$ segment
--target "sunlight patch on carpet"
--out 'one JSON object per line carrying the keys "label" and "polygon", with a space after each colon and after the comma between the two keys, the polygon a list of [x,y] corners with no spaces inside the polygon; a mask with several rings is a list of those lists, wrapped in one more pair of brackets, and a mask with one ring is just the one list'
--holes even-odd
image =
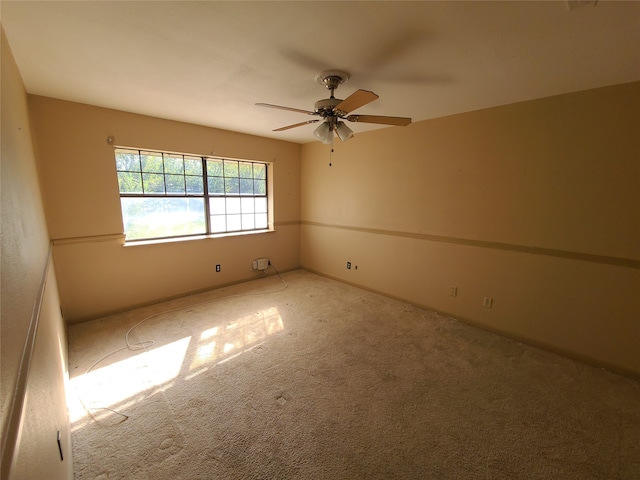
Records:
{"label": "sunlight patch on carpet", "polygon": [[200,341],[190,366],[191,371],[198,370],[213,363],[219,363],[246,351],[271,335],[284,330],[284,325],[281,315],[275,306],[249,315],[244,316],[229,322],[223,326],[217,326],[203,331],[200,336]]}
{"label": "sunlight patch on carpet", "polygon": [[180,372],[191,340],[191,336],[145,351],[127,358],[70,379],[70,386],[75,393],[75,397],[69,406],[71,422],[76,422],[89,414],[88,410],[97,410],[114,407],[143,392],[162,385],[178,376]]}
{"label": "sunlight patch on carpet", "polygon": [[135,353],[124,348],[122,354],[117,351],[113,354],[129,356],[70,379],[69,411],[72,424],[81,429],[80,421],[90,416],[97,420],[114,417],[110,420],[117,423],[126,418],[126,409],[174,384],[170,381],[183,377],[183,380],[189,380],[211,367],[231,360],[261,345],[267,337],[284,330],[284,323],[277,307],[271,307],[228,321],[224,324],[208,328],[167,344]]}

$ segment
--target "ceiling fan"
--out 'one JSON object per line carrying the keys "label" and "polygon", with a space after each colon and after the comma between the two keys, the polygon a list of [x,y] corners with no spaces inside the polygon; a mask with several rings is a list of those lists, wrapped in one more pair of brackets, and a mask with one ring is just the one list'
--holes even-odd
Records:
{"label": "ceiling fan", "polygon": [[348,73],[337,70],[326,70],[317,75],[316,80],[331,92],[330,98],[318,100],[315,104],[313,111],[299,109],[263,103],[255,103],[259,106],[297,112],[322,117],[322,119],[313,119],[279,128],[272,131],[282,131],[312,123],[323,122],[314,130],[314,137],[326,144],[333,143],[334,131],[342,141],[346,141],[353,136],[353,132],[343,121],[379,124],[399,126],[405,126],[411,124],[411,118],[403,117],[369,115],[349,114],[353,111],[379,98],[376,94],[370,91],[359,89],[344,100],[334,98],[334,92],[337,87],[347,81],[351,77]]}

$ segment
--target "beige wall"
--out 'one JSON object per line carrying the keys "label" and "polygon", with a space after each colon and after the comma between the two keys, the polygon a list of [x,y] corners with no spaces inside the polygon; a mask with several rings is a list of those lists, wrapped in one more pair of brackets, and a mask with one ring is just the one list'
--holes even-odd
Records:
{"label": "beige wall", "polygon": [[[346,143],[337,142],[331,159],[328,146],[317,143],[304,144],[302,151],[302,199],[301,264],[305,268],[450,314],[466,321],[602,365],[638,375],[640,369],[640,139],[640,82],[504,106],[360,134]],[[483,296],[493,297],[493,308],[483,308]],[[457,297],[447,295],[450,285],[459,288]],[[347,260],[357,267],[347,271]]]}
{"label": "beige wall", "polygon": [[[267,256],[280,271],[299,268],[300,172],[300,145],[58,100],[32,95],[30,103],[39,155],[38,156],[46,214],[52,239],[63,311],[68,322],[88,319],[166,298],[255,278],[256,274],[250,271],[251,259]],[[273,166],[275,232],[123,247],[123,230],[113,148],[106,140],[113,135],[115,145],[272,162]],[[221,264],[222,272],[215,273],[215,264]]]}
{"label": "beige wall", "polygon": [[[73,479],[72,447],[69,420],[66,399],[66,379],[68,379],[67,346],[66,332],[62,320],[54,267],[51,264],[46,276],[46,284],[40,308],[40,319],[35,340],[20,423],[20,430],[18,447],[15,451],[9,480],[54,479]],[[61,461],[57,442],[57,431],[60,431],[63,461]]]}
{"label": "beige wall", "polygon": [[[61,479],[72,478],[71,445],[64,387],[67,374],[65,328],[61,317],[53,267],[49,258],[49,240],[38,182],[26,93],[3,29],[1,35],[1,137],[1,216],[2,220],[1,261],[0,360],[1,376],[2,478],[14,480],[40,478]],[[61,461],[58,453],[57,431],[61,433],[65,459]]]}

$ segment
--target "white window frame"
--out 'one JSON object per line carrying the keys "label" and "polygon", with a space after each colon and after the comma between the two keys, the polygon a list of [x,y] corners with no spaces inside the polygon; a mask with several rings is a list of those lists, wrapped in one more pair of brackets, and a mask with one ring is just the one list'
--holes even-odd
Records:
{"label": "white window frame", "polygon": [[[127,147],[116,147],[114,152],[123,223],[126,243],[162,240],[178,240],[193,237],[235,235],[273,231],[272,170],[272,164],[263,161],[224,158]],[[171,233],[167,234],[171,222],[170,214],[160,215],[153,210],[166,210],[176,203],[196,207],[196,217],[202,212],[204,219],[197,219],[197,231]],[[128,213],[133,205],[140,209],[146,204],[149,214],[144,217],[155,216],[149,227],[165,233],[151,234],[131,233],[138,225]],[[151,203],[162,207],[149,207]]]}

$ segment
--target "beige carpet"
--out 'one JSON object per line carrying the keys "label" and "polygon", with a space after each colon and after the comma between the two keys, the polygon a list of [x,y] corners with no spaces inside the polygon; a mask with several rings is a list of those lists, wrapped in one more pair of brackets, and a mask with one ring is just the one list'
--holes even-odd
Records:
{"label": "beige carpet", "polygon": [[[282,275],[288,288],[275,276],[69,327],[74,458],[76,479],[620,479],[640,479],[640,383],[464,325],[453,319],[300,270]],[[131,351],[126,345],[127,330],[143,321],[128,334],[128,343],[156,342]]]}

